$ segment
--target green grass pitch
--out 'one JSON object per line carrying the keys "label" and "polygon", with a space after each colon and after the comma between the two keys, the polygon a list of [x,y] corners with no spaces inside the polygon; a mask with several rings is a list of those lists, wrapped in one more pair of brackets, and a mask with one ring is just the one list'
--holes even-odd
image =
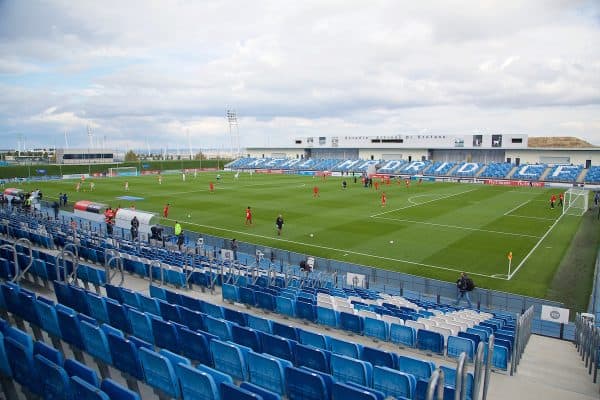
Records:
{"label": "green grass pitch", "polygon": [[[175,220],[182,222],[184,229],[290,250],[313,255],[455,282],[459,271],[469,272],[479,286],[543,298],[571,240],[578,228],[581,218],[561,215],[561,209],[549,209],[550,193],[558,193],[558,189],[519,188],[451,183],[411,183],[410,187],[393,182],[389,185],[382,184],[378,190],[364,188],[350,177],[331,177],[326,180],[306,176],[242,174],[236,180],[233,173],[221,173],[222,179],[217,182],[215,172],[190,175],[184,183],[179,175],[165,175],[161,186],[156,176],[101,179],[95,179],[95,192],[75,192],[75,180],[23,185],[27,189],[42,188],[45,198],[53,198],[60,192],[68,191],[70,201],[91,200],[128,208],[132,202],[115,199],[123,195],[143,197],[135,204],[139,210],[150,211],[161,215],[165,203],[171,203],[170,219],[161,221],[166,225],[173,225]],[[282,236],[277,236],[274,220],[281,213],[285,221]],[[246,206],[253,208],[253,226],[244,225]],[[513,253],[511,277],[507,279],[509,250]],[[381,206],[381,191],[387,194],[387,206]],[[320,197],[313,198],[314,185],[320,188]],[[130,191],[124,192],[124,181],[129,181]],[[212,194],[208,186],[211,181],[216,185]],[[342,189],[342,180],[348,181],[348,189]],[[82,185],[83,190],[89,190],[89,180]]]}

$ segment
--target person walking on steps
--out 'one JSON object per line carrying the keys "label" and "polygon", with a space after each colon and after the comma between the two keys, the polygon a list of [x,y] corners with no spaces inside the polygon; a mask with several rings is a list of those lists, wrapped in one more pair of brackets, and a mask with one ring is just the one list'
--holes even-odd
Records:
{"label": "person walking on steps", "polygon": [[472,303],[470,297],[470,293],[475,287],[472,279],[465,273],[461,272],[460,278],[456,282],[458,293],[457,299],[455,304],[459,306],[461,299],[465,298],[468,304],[469,308],[472,308]]}

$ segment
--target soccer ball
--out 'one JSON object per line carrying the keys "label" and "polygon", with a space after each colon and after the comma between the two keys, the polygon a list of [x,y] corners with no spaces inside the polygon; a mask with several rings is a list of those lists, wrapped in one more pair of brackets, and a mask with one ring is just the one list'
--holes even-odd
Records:
{"label": "soccer ball", "polygon": [[392,240],[390,240],[389,243],[392,244],[395,242]]}
{"label": "soccer ball", "polygon": [[311,233],[310,236],[311,237],[315,236]]}
{"label": "soccer ball", "polygon": [[187,217],[190,218],[191,218],[191,214],[188,214]]}

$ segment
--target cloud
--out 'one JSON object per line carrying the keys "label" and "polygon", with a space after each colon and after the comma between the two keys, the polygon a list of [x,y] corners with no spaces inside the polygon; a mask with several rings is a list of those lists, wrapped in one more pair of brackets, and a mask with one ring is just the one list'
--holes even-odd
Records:
{"label": "cloud", "polygon": [[86,126],[93,126],[97,136],[108,137],[113,143],[133,148],[167,139],[172,147],[188,145],[187,133],[204,147],[223,147],[229,142],[225,110],[237,109],[242,145],[290,144],[295,136],[322,134],[367,134],[433,131],[444,133],[462,133],[477,130],[526,133],[532,135],[578,135],[600,145],[600,128],[596,122],[600,104],[600,7],[597,2],[569,0],[513,2],[486,0],[475,3],[462,0],[411,2],[312,1],[283,3],[265,0],[253,2],[220,1],[164,3],[160,1],[80,2],[52,0],[31,8],[26,2],[0,2],[0,136],[15,147],[14,131],[26,133],[32,143],[40,143],[69,129],[72,141],[87,144]]}

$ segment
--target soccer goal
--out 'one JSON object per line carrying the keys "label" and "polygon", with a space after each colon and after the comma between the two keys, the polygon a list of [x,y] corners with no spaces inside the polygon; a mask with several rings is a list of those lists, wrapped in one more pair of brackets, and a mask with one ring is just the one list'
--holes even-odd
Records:
{"label": "soccer goal", "polygon": [[108,176],[110,177],[131,176],[138,176],[138,171],[137,167],[116,167],[114,168],[109,168],[108,172]]}
{"label": "soccer goal", "polygon": [[589,194],[588,190],[573,188],[569,188],[565,193],[565,200],[563,206],[563,214],[569,215],[582,216],[586,212],[588,208]]}

